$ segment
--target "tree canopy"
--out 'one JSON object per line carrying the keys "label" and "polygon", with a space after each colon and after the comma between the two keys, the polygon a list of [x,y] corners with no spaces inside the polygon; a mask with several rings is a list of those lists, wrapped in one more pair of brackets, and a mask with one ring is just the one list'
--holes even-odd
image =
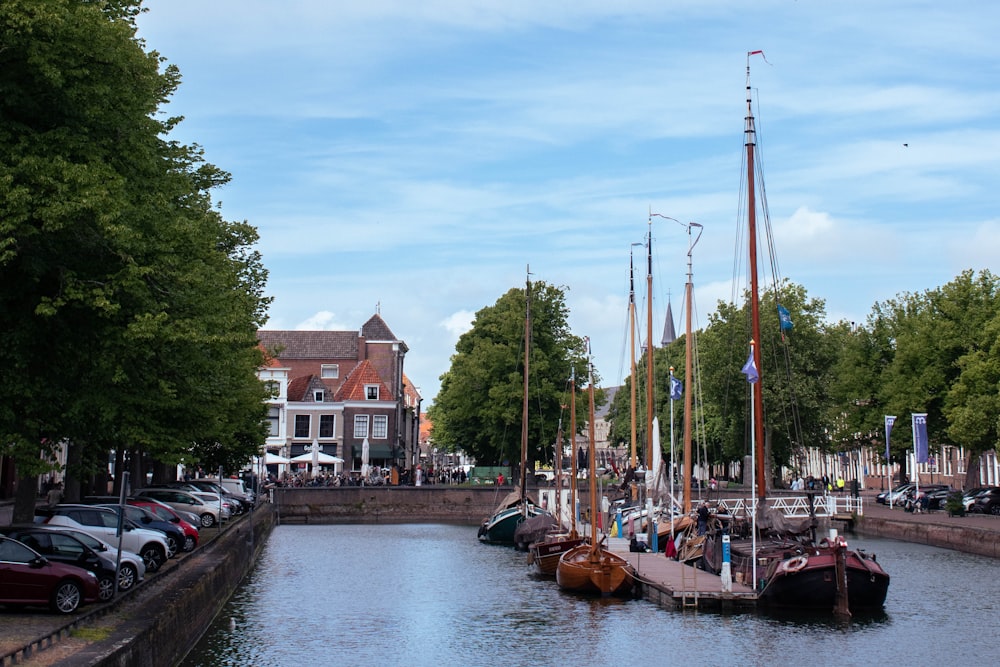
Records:
{"label": "tree canopy", "polygon": [[[460,337],[448,371],[441,376],[441,389],[429,411],[435,444],[450,450],[462,449],[483,465],[514,464],[520,460],[526,304],[525,288],[512,288],[493,304],[477,312],[472,328]],[[582,390],[587,378],[586,340],[570,332],[564,290],[539,280],[529,283],[531,316],[529,370],[528,461],[549,460],[563,406],[570,400],[568,381],[575,372],[577,385]],[[586,421],[586,399],[582,392],[577,394],[578,425]],[[564,432],[568,435],[568,424],[564,422]]]}
{"label": "tree canopy", "polygon": [[110,448],[170,464],[194,456],[214,465],[241,462],[263,441],[264,389],[255,376],[262,359],[255,340],[270,300],[263,295],[266,272],[256,249],[257,231],[245,222],[226,222],[213,208],[209,191],[227,182],[230,175],[203,160],[201,149],[166,139],[180,119],[157,116],[180,82],[179,73],[136,37],[135,17],[142,8],[139,0],[114,2],[8,0],[0,6],[0,323],[5,344],[0,350],[0,451],[15,458],[21,480],[17,505],[23,512],[22,494],[34,494],[33,478],[51,466],[46,454],[65,441],[77,448],[67,475],[77,477],[103,469]]}

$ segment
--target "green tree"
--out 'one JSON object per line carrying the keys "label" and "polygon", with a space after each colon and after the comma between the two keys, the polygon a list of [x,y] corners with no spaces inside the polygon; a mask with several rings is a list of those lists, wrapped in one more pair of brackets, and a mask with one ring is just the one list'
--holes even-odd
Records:
{"label": "green tree", "polygon": [[[429,411],[435,443],[450,450],[463,450],[483,465],[514,464],[520,461],[523,387],[524,337],[526,306],[526,289],[513,288],[498,299],[496,303],[477,312],[472,328],[460,337],[448,371],[441,376],[441,389]],[[528,462],[551,459],[551,451],[563,405],[568,404],[567,383],[574,371],[579,391],[577,397],[578,427],[586,421],[586,397],[582,390],[587,382],[586,340],[571,333],[563,289],[537,281],[530,283],[531,307],[531,332],[529,368]],[[564,420],[564,436],[570,440],[568,425]]]}
{"label": "green tree", "polygon": [[152,459],[172,464],[192,454],[222,463],[242,458],[263,438],[263,389],[255,374],[261,360],[254,333],[264,320],[268,299],[262,295],[266,272],[253,246],[258,236],[248,224],[224,222],[212,208],[210,190],[228,181],[229,175],[204,161],[200,149],[164,139],[180,119],[155,117],[177,87],[179,74],[134,36],[140,1],[105,2],[9,0],[0,5],[0,277],[0,325],[6,344],[0,352],[0,451],[14,457],[20,475],[15,518],[30,520],[35,476],[52,467],[47,457],[59,443],[72,442],[69,476],[73,481],[104,468],[108,450],[128,451],[136,473]]}

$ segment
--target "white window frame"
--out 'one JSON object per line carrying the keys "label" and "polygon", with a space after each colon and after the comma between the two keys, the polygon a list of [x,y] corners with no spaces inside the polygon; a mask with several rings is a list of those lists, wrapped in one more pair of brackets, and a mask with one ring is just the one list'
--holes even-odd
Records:
{"label": "white window frame", "polygon": [[324,379],[339,379],[339,364],[322,364],[320,377]]}
{"label": "white window frame", "polygon": [[[296,414],[293,423],[293,433],[295,438],[306,438],[310,437],[311,429],[311,415],[307,414]],[[305,435],[300,434],[298,427],[300,418],[304,418],[308,427]]]}
{"label": "white window frame", "polygon": [[[318,437],[323,438],[334,438],[336,435],[336,414],[321,414],[319,417],[319,433]],[[324,418],[326,417],[330,418],[330,431],[328,435],[324,435],[323,428]]]}
{"label": "white window frame", "polygon": [[274,405],[270,405],[268,411],[269,437],[276,437],[280,435],[280,419],[281,407]]}
{"label": "white window frame", "polygon": [[372,422],[372,439],[388,439],[388,415],[373,415]]}
{"label": "white window frame", "polygon": [[325,394],[324,390],[318,390],[314,392],[314,402],[318,402],[320,403],[324,402]]}
{"label": "white window frame", "polygon": [[354,420],[354,438],[363,438],[368,437],[369,425],[369,415],[355,415]]}
{"label": "white window frame", "polygon": [[365,385],[365,392],[366,400],[379,400],[379,385],[375,384]]}

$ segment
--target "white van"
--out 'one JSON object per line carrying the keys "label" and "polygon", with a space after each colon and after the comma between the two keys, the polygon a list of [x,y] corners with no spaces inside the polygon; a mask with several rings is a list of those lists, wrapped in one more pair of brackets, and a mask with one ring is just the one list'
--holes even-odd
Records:
{"label": "white van", "polygon": [[238,478],[222,478],[221,481],[215,477],[201,478],[219,485],[228,492],[240,499],[245,499],[253,503],[253,494],[244,484],[243,480]]}

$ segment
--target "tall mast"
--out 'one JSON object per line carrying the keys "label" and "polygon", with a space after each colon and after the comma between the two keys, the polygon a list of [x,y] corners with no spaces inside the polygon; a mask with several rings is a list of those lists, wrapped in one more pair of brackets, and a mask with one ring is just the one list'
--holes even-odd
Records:
{"label": "tall mast", "polygon": [[571,393],[570,404],[570,431],[571,453],[571,506],[570,510],[571,514],[571,537],[575,538],[577,534],[576,516],[578,476],[576,445],[576,403],[577,395],[575,383],[575,366],[571,371],[570,388]]}
{"label": "tall mast", "polygon": [[688,278],[685,288],[686,314],[685,337],[685,380],[687,389],[684,393],[684,438],[683,442],[684,478],[684,514],[690,513],[692,503],[691,484],[693,464],[692,451],[692,400],[694,387],[693,366],[692,318],[693,286],[692,254],[694,246],[700,238],[703,227],[698,223],[690,222],[687,226],[690,239],[692,227],[699,227],[699,235],[693,242],[689,240],[688,261]]}
{"label": "tall mast", "polygon": [[[757,242],[755,189],[754,172],[755,126],[752,105],[749,58],[753,54],[748,54],[746,89],[747,110],[745,132],[746,138],[748,213],[748,236],[751,312],[751,338],[758,343],[753,346],[753,356],[759,377],[762,376],[758,279],[757,270]],[[766,498],[766,480],[765,469],[762,388],[762,377],[750,385],[753,396],[755,451],[757,460],[756,477],[758,498],[762,500]]]}
{"label": "tall mast", "polygon": [[652,472],[653,458],[652,453],[654,440],[653,435],[653,416],[654,412],[653,399],[654,371],[654,359],[652,315],[653,284],[652,273],[652,216],[650,215],[648,225],[647,254],[647,375],[646,392],[647,396],[646,415],[647,432],[646,437],[647,442],[645,459],[647,472]]}
{"label": "tall mast", "polygon": [[[636,400],[637,390],[636,381],[637,377],[635,355],[635,340],[636,314],[634,280],[634,264],[632,250],[630,246],[630,270],[629,274],[630,280],[629,306],[630,348],[631,398],[630,396],[631,447],[630,465],[632,470],[636,470],[637,443]],[[635,243],[631,246],[639,245]]]}
{"label": "tall mast", "polygon": [[599,552],[601,548],[597,532],[598,505],[597,500],[596,468],[595,425],[595,395],[593,365],[589,352],[589,339],[588,341],[588,373],[589,377],[588,396],[588,408],[589,412],[588,425],[589,455],[588,459],[589,469],[588,475],[589,481],[590,503],[591,543],[591,554]]}
{"label": "tall mast", "polygon": [[530,266],[526,271],[526,306],[524,343],[523,391],[522,412],[520,475],[520,491],[522,511],[527,517],[527,507],[524,501],[526,496],[526,478],[528,435],[528,404],[530,343],[531,333],[531,326],[530,303],[531,299],[530,284]]}

